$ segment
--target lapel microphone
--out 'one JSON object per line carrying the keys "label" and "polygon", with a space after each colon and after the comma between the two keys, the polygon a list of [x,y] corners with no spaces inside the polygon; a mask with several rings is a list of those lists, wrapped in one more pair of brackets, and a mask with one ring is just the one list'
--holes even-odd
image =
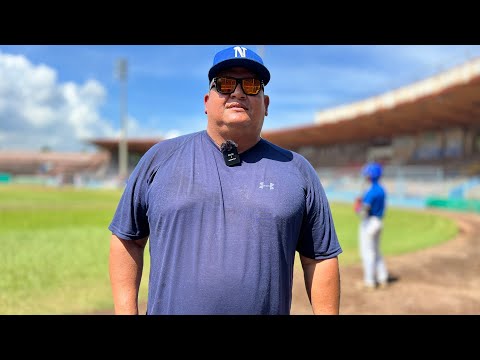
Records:
{"label": "lapel microphone", "polygon": [[223,154],[225,163],[228,166],[234,166],[241,163],[240,157],[237,150],[237,145],[234,141],[230,140],[227,140],[227,141],[221,144],[220,149]]}

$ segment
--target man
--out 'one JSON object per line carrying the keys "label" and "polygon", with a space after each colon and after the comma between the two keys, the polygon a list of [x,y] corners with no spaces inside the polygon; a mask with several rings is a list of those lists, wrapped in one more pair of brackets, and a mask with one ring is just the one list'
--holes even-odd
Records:
{"label": "man", "polygon": [[209,91],[204,97],[207,130],[163,141],[153,146],[142,158],[130,177],[109,228],[112,232],[109,268],[116,314],[138,314],[138,291],[142,275],[144,250],[148,238],[151,262],[148,295],[147,314],[261,314],[284,315],[290,313],[295,252],[299,252],[303,268],[307,293],[315,314],[339,314],[340,282],[338,256],[341,252],[328,202],[315,170],[302,156],[279,147],[261,138],[260,134],[270,101],[264,90],[270,79],[270,73],[260,56],[250,49],[236,46],[218,52],[208,73]]}
{"label": "man", "polygon": [[380,247],[382,228],[383,230],[383,219],[385,214],[386,200],[386,192],[383,186],[379,183],[383,170],[381,165],[376,162],[372,162],[365,165],[362,170],[362,175],[370,182],[370,186],[360,199],[361,206],[355,209],[361,217],[359,229],[359,241],[360,255],[362,259],[363,269],[363,285],[367,290],[379,288],[385,288],[388,284],[388,272]]}

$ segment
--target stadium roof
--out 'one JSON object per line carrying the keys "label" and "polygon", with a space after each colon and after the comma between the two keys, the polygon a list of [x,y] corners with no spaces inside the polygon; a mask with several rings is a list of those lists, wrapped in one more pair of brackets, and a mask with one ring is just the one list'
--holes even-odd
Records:
{"label": "stadium roof", "polygon": [[262,132],[262,137],[279,145],[288,148],[294,148],[311,145],[326,145],[365,141],[377,138],[390,138],[394,135],[411,134],[422,131],[443,129],[449,127],[469,127],[480,123],[480,57],[462,65],[429,78],[381,95],[362,101],[317,113],[314,124],[267,131]]}

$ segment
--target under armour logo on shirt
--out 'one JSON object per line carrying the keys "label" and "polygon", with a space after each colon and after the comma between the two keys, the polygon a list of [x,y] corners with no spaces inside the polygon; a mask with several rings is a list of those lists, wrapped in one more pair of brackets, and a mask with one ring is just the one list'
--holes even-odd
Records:
{"label": "under armour logo on shirt", "polygon": [[268,189],[272,190],[274,189],[273,185],[274,187],[274,183],[266,184],[263,183],[265,182],[260,182],[259,188],[261,189],[266,188],[270,188]]}
{"label": "under armour logo on shirt", "polygon": [[246,52],[247,48],[238,46],[236,46],[234,47],[235,53],[235,57],[246,57]]}

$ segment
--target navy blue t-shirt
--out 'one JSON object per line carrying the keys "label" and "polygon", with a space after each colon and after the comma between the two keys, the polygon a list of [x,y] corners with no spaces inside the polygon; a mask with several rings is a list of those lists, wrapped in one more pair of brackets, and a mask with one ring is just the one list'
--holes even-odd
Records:
{"label": "navy blue t-shirt", "polygon": [[228,167],[220,150],[205,130],[163,141],[151,147],[142,158],[129,178],[109,229],[121,239],[132,240],[149,237],[150,267],[147,314],[290,314],[295,251],[314,259],[333,258],[342,252],[336,233],[329,205],[318,176],[311,164],[299,154],[281,148],[263,139],[241,155],[241,165]]}

